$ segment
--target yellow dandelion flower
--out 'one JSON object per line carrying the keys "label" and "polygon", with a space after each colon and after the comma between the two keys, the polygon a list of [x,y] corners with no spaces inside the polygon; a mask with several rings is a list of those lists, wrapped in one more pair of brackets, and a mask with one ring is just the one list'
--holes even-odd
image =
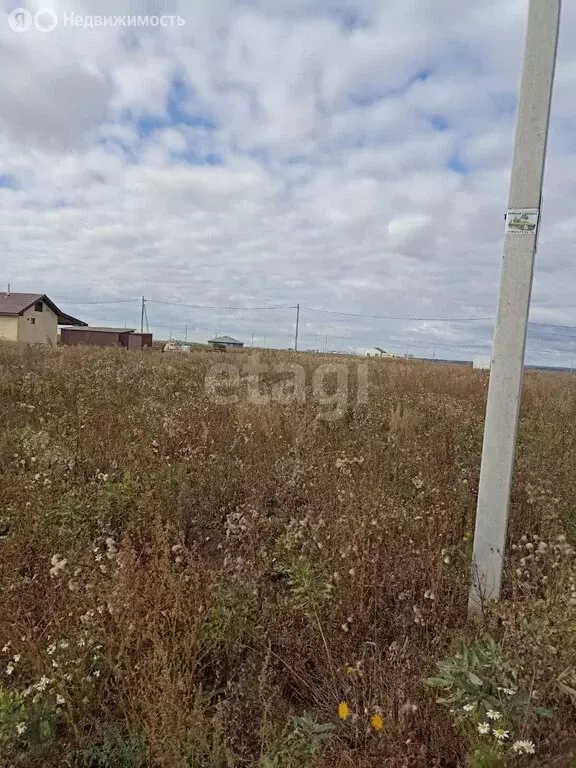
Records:
{"label": "yellow dandelion flower", "polygon": [[350,709],[348,705],[345,701],[341,701],[338,706],[338,716],[341,720],[345,721],[350,715]]}
{"label": "yellow dandelion flower", "polygon": [[378,714],[373,714],[370,719],[370,725],[374,730],[379,731],[383,730],[384,726],[384,722],[382,717]]}

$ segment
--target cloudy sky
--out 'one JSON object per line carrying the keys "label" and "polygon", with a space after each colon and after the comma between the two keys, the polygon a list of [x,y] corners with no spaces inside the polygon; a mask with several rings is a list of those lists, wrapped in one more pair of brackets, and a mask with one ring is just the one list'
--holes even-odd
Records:
{"label": "cloudy sky", "polygon": [[[0,279],[17,291],[44,291],[69,312],[97,324],[140,324],[139,296],[146,295],[149,324],[156,335],[204,340],[218,331],[270,346],[292,346],[296,303],[301,303],[301,347],[354,350],[376,345],[417,355],[464,358],[489,350],[499,284],[506,207],[528,0],[165,0],[161,3],[142,0],[43,0],[23,6],[39,14],[37,24],[53,31],[11,29],[8,14],[21,4],[0,1]],[[576,3],[565,3],[562,25],[528,347],[528,361],[567,365],[576,354],[576,323],[576,208]],[[87,16],[176,15],[186,23],[154,27],[86,26]]]}

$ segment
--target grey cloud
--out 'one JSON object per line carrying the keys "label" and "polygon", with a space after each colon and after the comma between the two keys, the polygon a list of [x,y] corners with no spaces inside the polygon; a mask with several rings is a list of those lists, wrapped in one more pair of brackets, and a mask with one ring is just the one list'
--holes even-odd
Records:
{"label": "grey cloud", "polygon": [[[15,289],[44,290],[69,302],[139,296],[186,304],[317,307],[360,314],[424,318],[493,317],[496,307],[514,124],[514,106],[523,47],[525,2],[459,4],[451,0],[410,4],[289,0],[187,4],[177,0],[168,12],[181,14],[188,23],[175,30],[60,32],[49,40],[16,41],[1,31],[7,77],[0,86],[0,178],[11,177],[15,185],[0,189],[0,238],[2,274],[9,275]],[[564,17],[544,199],[543,226],[535,276],[532,317],[540,323],[576,325],[572,286],[576,277],[572,254],[576,223],[572,208],[576,160],[573,142],[576,112],[570,88],[576,60],[570,43],[576,28],[576,12],[569,7]],[[418,354],[465,357],[490,346],[491,321],[459,323],[343,317],[302,310],[303,343],[349,350],[379,344]],[[294,310],[275,313],[204,310],[149,303],[151,325],[201,339],[218,330],[288,346],[292,342]],[[573,349],[570,328],[555,336],[548,327],[532,326],[529,347],[531,359],[566,361]],[[138,302],[124,305],[70,307],[94,322],[138,322]],[[184,83],[183,123],[166,128],[168,106],[175,80]],[[153,5],[118,0],[109,13],[152,13]],[[157,119],[158,130],[140,131],[130,116]],[[76,12],[104,13],[109,7],[86,1]],[[197,164],[210,155],[215,164]]]}

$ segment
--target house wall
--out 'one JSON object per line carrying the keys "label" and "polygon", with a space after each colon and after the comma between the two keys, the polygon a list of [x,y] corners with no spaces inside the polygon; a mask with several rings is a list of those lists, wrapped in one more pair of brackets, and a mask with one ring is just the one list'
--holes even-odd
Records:
{"label": "house wall", "polygon": [[34,306],[29,309],[21,316],[17,317],[18,325],[18,341],[24,343],[39,343],[55,345],[57,341],[58,316],[44,303],[42,312],[35,312]]}
{"label": "house wall", "polygon": [[19,318],[17,317],[0,316],[0,339],[14,342],[18,340],[18,322]]}

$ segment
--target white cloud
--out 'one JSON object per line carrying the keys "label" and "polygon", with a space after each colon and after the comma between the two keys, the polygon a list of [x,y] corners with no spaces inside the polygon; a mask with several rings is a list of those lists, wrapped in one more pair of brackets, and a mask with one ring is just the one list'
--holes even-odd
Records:
{"label": "white cloud", "polygon": [[[225,0],[192,4],[176,0],[166,9],[151,1],[54,2],[61,23],[52,33],[14,33],[0,16],[0,229],[2,269],[15,290],[43,290],[63,300],[72,312],[98,322],[135,321],[139,304],[75,307],[73,301],[140,297],[187,304],[308,307],[391,317],[488,317],[495,314],[517,95],[524,40],[526,7],[524,0],[483,0],[462,6],[453,0],[417,0],[409,4],[369,0]],[[533,296],[533,317],[540,322],[575,324],[571,286],[576,276],[571,250],[576,228],[571,201],[576,170],[573,36],[576,31],[576,7],[564,11],[544,199],[544,214]],[[442,323],[333,316],[302,310],[302,345],[337,348],[381,345],[427,354],[469,356],[490,342],[490,322]],[[217,330],[291,346],[295,311],[268,313],[186,309],[150,303],[151,321],[201,339]],[[64,14],[178,14],[187,22],[181,27],[68,28],[61,22]],[[561,361],[570,355],[570,343],[536,327],[532,356]]]}

